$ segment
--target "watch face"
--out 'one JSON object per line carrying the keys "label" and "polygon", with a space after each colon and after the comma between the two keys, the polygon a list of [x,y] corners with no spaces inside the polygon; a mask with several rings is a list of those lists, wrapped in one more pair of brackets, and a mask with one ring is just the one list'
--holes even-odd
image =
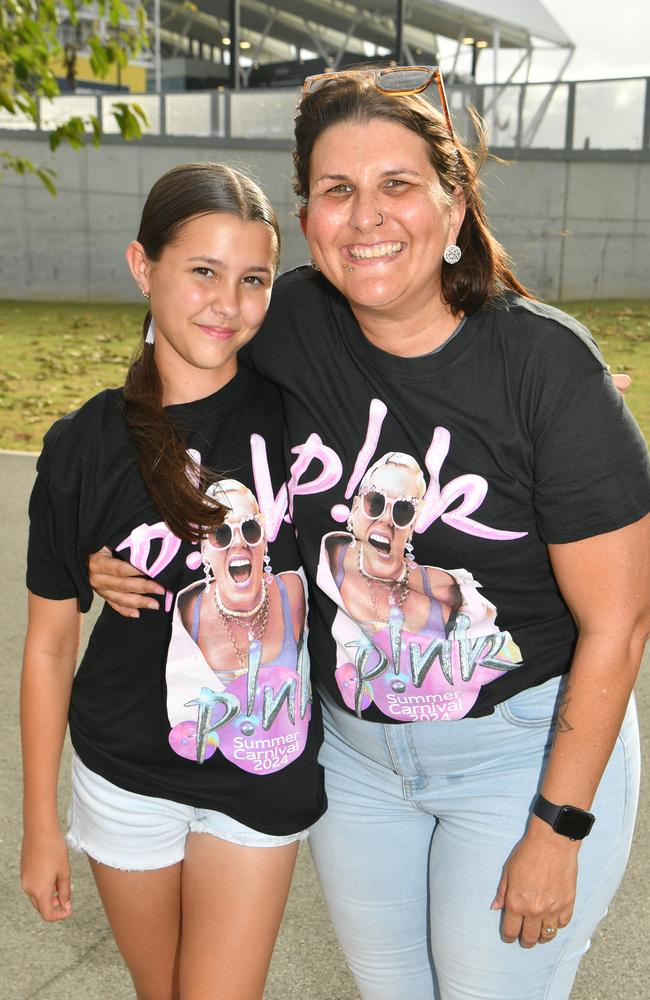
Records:
{"label": "watch face", "polygon": [[567,806],[561,809],[554,824],[554,829],[560,834],[576,840],[584,838],[590,831],[594,821],[594,817],[590,814]]}

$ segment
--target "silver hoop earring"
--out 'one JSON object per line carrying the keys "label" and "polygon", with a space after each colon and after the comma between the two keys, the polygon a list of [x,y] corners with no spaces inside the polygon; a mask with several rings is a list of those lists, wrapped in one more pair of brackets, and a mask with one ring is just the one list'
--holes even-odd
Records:
{"label": "silver hoop earring", "polygon": [[443,258],[445,262],[452,265],[457,263],[461,259],[462,253],[460,247],[455,244],[451,244],[446,247],[443,254]]}
{"label": "silver hoop earring", "polygon": [[384,223],[384,218],[382,213],[378,211],[377,212],[380,220],[379,222],[375,224],[377,228],[378,227],[382,226]]}

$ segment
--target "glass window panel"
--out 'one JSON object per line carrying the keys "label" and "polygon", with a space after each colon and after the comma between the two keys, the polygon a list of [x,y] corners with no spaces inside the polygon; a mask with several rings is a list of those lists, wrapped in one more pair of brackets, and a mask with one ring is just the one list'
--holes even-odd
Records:
{"label": "glass window panel", "polygon": [[[568,84],[558,84],[554,89],[548,84],[527,84],[524,101],[522,143],[522,147],[556,149],[565,147],[567,110],[568,106]],[[545,102],[550,97],[549,102],[540,121],[538,116]]]}
{"label": "glass window panel", "polygon": [[212,127],[212,94],[205,92],[170,94],[165,96],[165,132],[169,135],[209,136],[213,134]]}
{"label": "glass window panel", "polygon": [[143,134],[160,134],[160,111],[159,96],[155,94],[151,95],[143,94],[137,95],[125,94],[102,96],[102,129],[109,134],[119,134],[119,127],[111,111],[114,104],[119,103],[136,104],[140,106],[147,116],[149,124],[141,123]]}
{"label": "glass window panel", "polygon": [[264,91],[260,89],[247,92],[231,93],[230,99],[231,123],[231,137],[236,138],[293,138],[293,122],[299,91],[293,89],[289,91]]}
{"label": "glass window panel", "polygon": [[36,130],[36,125],[30,117],[21,112],[16,114],[12,114],[4,108],[0,108],[0,129],[27,130]]}
{"label": "glass window panel", "polygon": [[[491,147],[511,148],[517,145],[519,103],[521,87],[516,84],[502,88],[488,86],[484,87],[484,96],[483,115],[488,127],[488,140]],[[496,96],[496,123],[494,104]]]}
{"label": "glass window panel", "polygon": [[576,87],[574,149],[640,149],[642,145],[646,80],[641,79],[586,82],[578,83]]}
{"label": "glass window panel", "polygon": [[[41,129],[46,130],[53,130],[70,118],[76,116],[83,118],[97,114],[97,101],[95,95],[63,95],[50,99],[40,99],[40,111]],[[92,131],[89,123],[86,127],[86,131]]]}

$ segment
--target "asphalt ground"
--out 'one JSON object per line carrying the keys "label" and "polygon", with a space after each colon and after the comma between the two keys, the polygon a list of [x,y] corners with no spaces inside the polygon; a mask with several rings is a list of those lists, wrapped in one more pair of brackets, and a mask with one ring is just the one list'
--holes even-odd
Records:
{"label": "asphalt ground", "polygon": [[[21,651],[25,625],[24,565],[27,530],[27,501],[34,476],[35,457],[0,453],[0,537],[4,569],[0,621],[3,668],[0,672],[0,703],[5,706],[4,740],[0,741],[0,917],[0,1000],[132,1000],[134,992],[111,937],[85,858],[72,857],[75,911],[72,920],[52,925],[44,925],[22,893],[19,883],[20,817],[20,786],[21,780],[17,702]],[[622,885],[581,966],[571,1000],[647,1000],[650,996],[650,846],[650,665],[647,661],[637,688],[645,765],[641,804],[629,867]],[[307,848],[301,848],[298,866],[265,992],[265,1000],[358,1000],[358,994],[341,955],[321,897]],[[61,810],[65,812],[67,797],[67,766],[64,762],[60,793]],[[408,983],[402,996],[394,1000],[408,1000]]]}

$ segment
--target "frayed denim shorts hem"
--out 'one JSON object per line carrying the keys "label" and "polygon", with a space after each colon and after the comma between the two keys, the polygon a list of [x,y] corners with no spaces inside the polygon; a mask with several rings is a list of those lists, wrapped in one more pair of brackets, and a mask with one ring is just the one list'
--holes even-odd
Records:
{"label": "frayed denim shorts hem", "polygon": [[72,786],[67,843],[73,850],[85,853],[92,859],[109,867],[130,871],[156,870],[174,865],[184,859],[187,836],[191,833],[205,833],[240,846],[256,848],[282,847],[307,838],[309,829],[284,836],[269,835],[249,827],[222,812],[188,805],[125,790],[92,771],[74,753],[72,761]]}

